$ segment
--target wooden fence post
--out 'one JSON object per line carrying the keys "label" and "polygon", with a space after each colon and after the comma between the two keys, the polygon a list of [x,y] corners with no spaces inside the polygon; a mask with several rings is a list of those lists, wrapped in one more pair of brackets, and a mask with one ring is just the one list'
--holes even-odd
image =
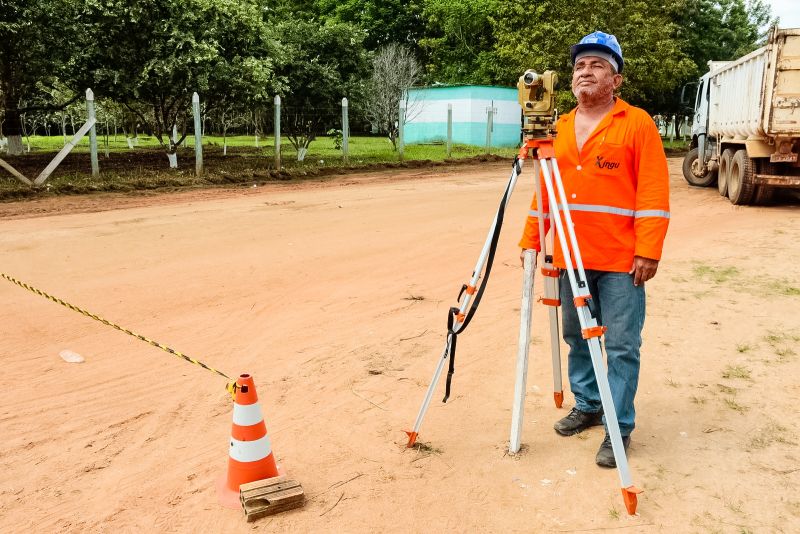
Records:
{"label": "wooden fence post", "polygon": [[86,89],[86,103],[87,107],[88,121],[92,123],[89,133],[91,166],[91,172],[93,177],[99,176],[98,148],[97,146],[96,125],[95,127],[96,120],[94,100],[94,95],[92,89]]}

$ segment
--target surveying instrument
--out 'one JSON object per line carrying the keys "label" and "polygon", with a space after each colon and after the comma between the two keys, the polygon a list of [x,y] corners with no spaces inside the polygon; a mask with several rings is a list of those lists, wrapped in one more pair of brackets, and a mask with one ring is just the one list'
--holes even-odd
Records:
{"label": "surveying instrument", "polygon": [[[449,399],[455,360],[457,336],[466,328],[474,316],[489,279],[506,207],[526,159],[532,158],[542,259],[542,273],[544,277],[544,296],[540,299],[549,309],[555,405],[560,408],[563,401],[558,314],[559,299],[558,270],[553,265],[553,255],[548,251],[544,220],[548,218],[553,226],[549,238],[553,244],[557,238],[566,264],[574,268],[565,269],[579,320],[582,335],[588,345],[622,489],[626,509],[631,516],[636,513],[638,490],[633,484],[607,376],[600,340],[607,328],[598,324],[568,204],[554,150],[556,112],[554,88],[557,82],[557,74],[551,70],[540,74],[528,69],[518,80],[518,99],[523,112],[522,145],[513,163],[512,172],[469,283],[463,285],[457,299],[460,305],[449,309],[446,343],[412,429],[406,432],[408,439],[407,447],[413,447],[418,437],[422,422],[447,361],[449,366],[443,403]],[[526,250],[523,257],[524,277],[517,365],[509,452],[519,453],[526,385],[528,352],[530,340],[532,290],[536,264],[536,251]],[[549,213],[544,210],[542,183],[548,197]]]}

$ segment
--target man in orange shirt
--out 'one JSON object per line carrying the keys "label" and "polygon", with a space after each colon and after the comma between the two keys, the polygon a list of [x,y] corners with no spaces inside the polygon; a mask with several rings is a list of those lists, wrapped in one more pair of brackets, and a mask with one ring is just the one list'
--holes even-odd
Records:
{"label": "man in orange shirt", "polygon": [[[573,63],[572,90],[578,102],[577,107],[559,119],[554,146],[598,322],[608,328],[604,337],[609,383],[625,450],[629,445],[635,417],[634,400],[638,384],[641,337],[645,314],[645,282],[656,274],[669,219],[668,167],[659,133],[649,114],[615,97],[613,92],[622,85],[623,56],[615,36],[598,31],[586,36],[570,49]],[[587,343],[583,338],[566,271],[564,256],[556,240],[553,264],[560,269],[560,294],[563,318],[563,338],[569,346],[568,368],[571,390],[575,398],[575,406],[567,416],[555,423],[554,429],[564,436],[574,435],[592,426],[605,424],[600,396]],[[520,245],[524,249],[541,250],[536,199],[534,199]],[[596,455],[596,464],[606,467],[616,467],[608,431]],[[546,232],[550,222],[547,197],[543,194],[543,207]]]}

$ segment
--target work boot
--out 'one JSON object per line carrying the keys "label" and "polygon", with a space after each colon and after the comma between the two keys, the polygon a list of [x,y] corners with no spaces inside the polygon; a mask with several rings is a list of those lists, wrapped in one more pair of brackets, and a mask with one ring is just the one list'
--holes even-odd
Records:
{"label": "work boot", "polygon": [[590,427],[601,425],[603,412],[601,408],[600,412],[592,413],[584,412],[576,408],[572,408],[568,415],[555,423],[553,428],[560,434],[566,436],[577,434]]}
{"label": "work boot", "polygon": [[[611,442],[610,436],[607,432],[603,441],[596,455],[596,463],[598,466],[612,468],[616,468],[616,463]],[[622,440],[626,455],[630,442],[630,436],[622,436]]]}

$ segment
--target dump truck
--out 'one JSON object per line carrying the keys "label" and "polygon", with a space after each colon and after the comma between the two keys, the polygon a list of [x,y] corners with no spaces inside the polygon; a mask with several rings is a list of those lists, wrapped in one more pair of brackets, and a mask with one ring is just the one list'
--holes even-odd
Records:
{"label": "dump truck", "polygon": [[709,71],[700,78],[696,92],[690,149],[683,161],[683,175],[690,185],[708,187],[717,184],[719,192],[735,205],[768,203],[778,188],[800,188],[800,164],[797,159],[800,148],[800,29],[780,29],[772,28],[766,45],[734,61],[709,61]]}

